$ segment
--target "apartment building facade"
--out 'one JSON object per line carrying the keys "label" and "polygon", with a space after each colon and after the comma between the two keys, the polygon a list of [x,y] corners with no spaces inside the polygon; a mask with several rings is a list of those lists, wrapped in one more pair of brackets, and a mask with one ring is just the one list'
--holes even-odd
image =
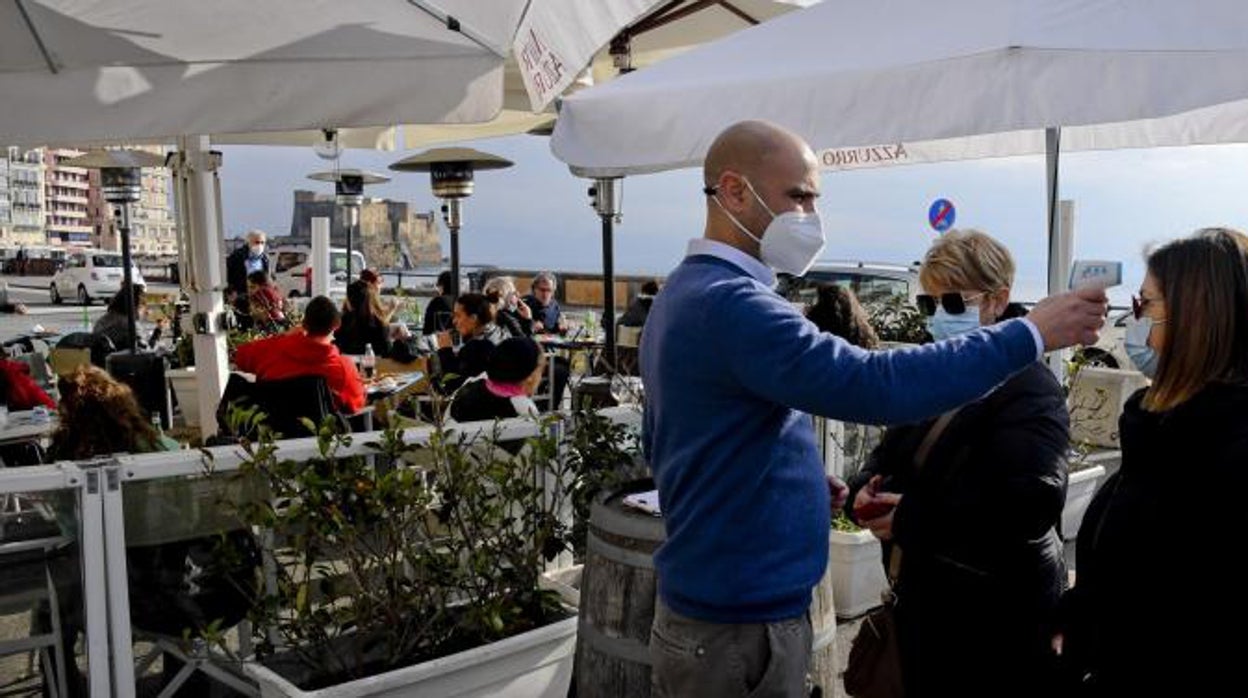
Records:
{"label": "apartment building facade", "polygon": [[14,248],[29,245],[45,245],[44,176],[43,152],[37,150],[27,150],[15,147],[0,150],[0,246]]}
{"label": "apartment building facade", "polygon": [[55,148],[49,148],[44,151],[45,227],[47,245],[89,247],[93,245],[92,236],[93,230],[88,213],[91,185],[88,169],[66,166],[63,162],[84,153],[78,150]]}

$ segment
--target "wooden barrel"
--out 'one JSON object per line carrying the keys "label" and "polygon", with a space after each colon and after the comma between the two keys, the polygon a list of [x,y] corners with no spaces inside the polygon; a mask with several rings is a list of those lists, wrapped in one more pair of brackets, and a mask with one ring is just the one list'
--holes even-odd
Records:
{"label": "wooden barrel", "polygon": [[627,494],[655,489],[652,480],[640,480],[598,497],[591,507],[586,558],[581,587],[576,664],[577,695],[584,697],[646,697],[650,695],[650,666],[648,642],[655,609],[656,579],[652,555],[666,537],[662,519],[624,506],[623,499]]}
{"label": "wooden barrel", "polygon": [[[599,496],[591,507],[586,558],[581,585],[575,674],[578,697],[649,697],[651,668],[648,651],[648,641],[655,608],[656,578],[652,556],[665,538],[662,519],[622,505],[625,495],[654,489],[653,480],[634,481],[613,492]],[[831,576],[826,572],[814,591],[810,609],[813,631],[810,677],[825,698],[838,695],[834,687],[838,677],[836,622]]]}

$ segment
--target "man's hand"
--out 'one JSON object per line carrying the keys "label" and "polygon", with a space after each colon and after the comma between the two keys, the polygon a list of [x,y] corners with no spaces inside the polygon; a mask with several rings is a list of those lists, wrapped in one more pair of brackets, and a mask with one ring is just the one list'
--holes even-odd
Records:
{"label": "man's hand", "polygon": [[1050,296],[1040,301],[1031,311],[1027,317],[1039,330],[1043,338],[1046,352],[1078,344],[1087,345],[1095,344],[1099,337],[1098,332],[1103,325],[1108,305],[1108,300],[1104,290],[1099,288],[1089,288]]}
{"label": "man's hand", "polygon": [[532,320],[532,309],[521,300],[516,303],[516,309],[520,317],[526,320]]}
{"label": "man's hand", "polygon": [[849,488],[847,484],[839,478],[834,475],[828,474],[827,480],[830,496],[831,494],[831,508],[833,514],[843,509],[849,494]]}

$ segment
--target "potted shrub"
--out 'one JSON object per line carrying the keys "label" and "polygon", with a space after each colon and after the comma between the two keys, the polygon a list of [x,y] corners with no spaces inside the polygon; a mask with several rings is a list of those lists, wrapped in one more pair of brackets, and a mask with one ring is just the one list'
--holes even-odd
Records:
{"label": "potted shrub", "polygon": [[914,304],[905,296],[889,295],[882,300],[870,303],[865,306],[871,326],[875,329],[883,348],[920,344],[932,341],[927,329],[926,319]]}
{"label": "potted shrub", "polygon": [[259,684],[264,696],[475,696],[479,695],[564,696],[570,681],[577,620],[573,612],[539,582],[546,563],[565,549],[569,529],[557,514],[566,504],[567,492],[543,483],[572,480],[558,451],[555,430],[546,428],[515,456],[497,446],[498,425],[488,438],[462,436],[435,425],[428,446],[407,445],[397,429],[388,429],[365,457],[339,454],[353,437],[337,433],[329,421],[317,430],[318,457],[301,461],[286,460],[257,413],[239,408],[230,419],[255,439],[242,442],[243,462],[237,475],[260,483],[267,495],[238,506],[241,520],[269,533],[262,549],[269,581],[255,597],[251,614],[258,654],[244,664],[244,671]]}
{"label": "potted shrub", "polygon": [[868,530],[858,527],[841,512],[832,521],[829,543],[830,549],[828,574],[832,576],[833,598],[837,617],[843,619],[858,617],[880,604],[882,600],[881,594],[888,587],[883,565],[881,544]]}

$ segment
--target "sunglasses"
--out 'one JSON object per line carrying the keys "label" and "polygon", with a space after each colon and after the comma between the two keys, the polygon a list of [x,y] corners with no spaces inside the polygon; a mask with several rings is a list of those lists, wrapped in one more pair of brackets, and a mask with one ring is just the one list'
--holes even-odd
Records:
{"label": "sunglasses", "polygon": [[959,292],[942,293],[939,297],[927,294],[917,294],[916,303],[921,312],[927,316],[934,316],[938,306],[944,308],[946,312],[952,315],[959,315],[965,312],[967,308],[967,301],[976,299],[986,294],[982,293],[976,294],[968,298],[964,298]]}
{"label": "sunglasses", "polygon": [[1140,320],[1142,317],[1146,308],[1152,303],[1158,302],[1161,299],[1154,299],[1132,295],[1132,314],[1135,320]]}

